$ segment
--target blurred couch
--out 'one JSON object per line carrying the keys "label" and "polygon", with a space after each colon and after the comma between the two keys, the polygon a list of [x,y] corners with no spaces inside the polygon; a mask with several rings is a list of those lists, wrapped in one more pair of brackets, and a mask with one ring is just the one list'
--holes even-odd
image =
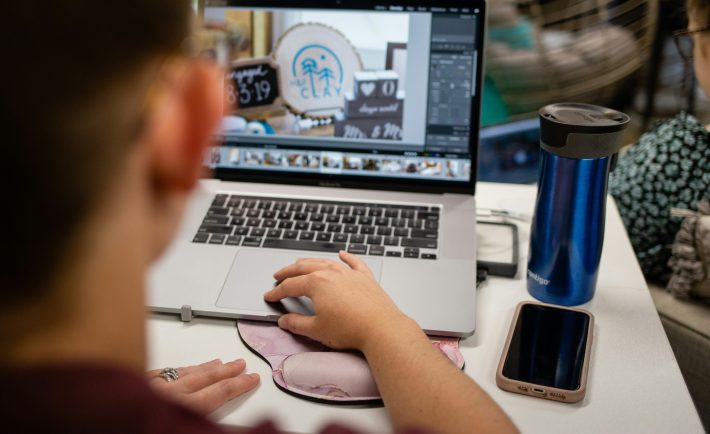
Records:
{"label": "blurred couch", "polygon": [[710,302],[701,302],[684,300],[676,298],[664,288],[649,283],[649,289],[685,381],[707,433],[710,432]]}

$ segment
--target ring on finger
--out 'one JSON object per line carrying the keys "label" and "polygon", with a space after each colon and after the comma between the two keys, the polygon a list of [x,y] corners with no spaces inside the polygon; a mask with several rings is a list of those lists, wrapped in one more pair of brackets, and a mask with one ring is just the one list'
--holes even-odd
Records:
{"label": "ring on finger", "polygon": [[172,382],[178,380],[179,378],[179,374],[177,370],[177,369],[170,367],[166,367],[160,371],[159,376],[168,382]]}

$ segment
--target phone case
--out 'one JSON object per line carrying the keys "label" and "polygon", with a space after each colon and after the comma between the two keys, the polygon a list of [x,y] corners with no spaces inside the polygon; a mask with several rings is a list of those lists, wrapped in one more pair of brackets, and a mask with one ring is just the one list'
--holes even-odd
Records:
{"label": "phone case", "polygon": [[[581,401],[585,396],[593,336],[594,324],[594,316],[588,311],[582,309],[559,306],[536,302],[525,301],[518,304],[510,327],[496,373],[496,383],[498,387],[504,390],[525,395],[567,403],[573,403]],[[513,334],[522,307],[527,304],[531,304],[551,307],[566,310],[570,310],[579,312],[589,316],[589,325],[587,335],[584,359],[579,389],[575,390],[562,389],[515,380],[504,376],[502,372]]]}

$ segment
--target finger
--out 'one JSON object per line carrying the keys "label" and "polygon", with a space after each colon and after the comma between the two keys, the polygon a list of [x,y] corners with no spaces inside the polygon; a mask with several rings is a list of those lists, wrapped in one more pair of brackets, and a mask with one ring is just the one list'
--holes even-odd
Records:
{"label": "finger", "polygon": [[309,258],[307,259],[302,259],[279,270],[272,276],[278,281],[282,281],[288,278],[308,274],[320,270],[335,266],[341,266],[337,262],[330,260]]}
{"label": "finger", "polygon": [[308,275],[303,275],[286,279],[279,284],[274,288],[264,294],[264,299],[269,302],[276,302],[288,297],[298,297],[303,296],[310,297],[312,293],[311,286],[309,283]]}
{"label": "finger", "polygon": [[[221,365],[222,363],[220,359],[216,359],[197,365],[193,365],[185,367],[176,368],[180,377],[185,376],[195,371],[209,367]],[[155,369],[147,372],[148,378],[154,378],[158,377],[162,369]]]}
{"label": "finger", "polygon": [[230,400],[235,398],[251,390],[257,386],[259,382],[259,375],[255,373],[243,374],[233,378],[226,379],[202,389],[185,397],[191,407],[204,414],[209,414],[216,410]]}
{"label": "finger", "polygon": [[339,254],[340,259],[353,269],[359,271],[366,273],[370,277],[375,278],[372,272],[365,262],[357,256],[345,251],[340,251]]}
{"label": "finger", "polygon": [[293,313],[283,315],[279,318],[278,323],[279,327],[292,333],[305,336],[315,340],[318,340],[315,335],[315,329],[316,321],[315,317]]}
{"label": "finger", "polygon": [[182,390],[189,393],[194,392],[226,379],[236,377],[242,373],[246,367],[246,363],[243,359],[239,359],[217,366],[213,366],[207,369],[193,372],[181,378],[175,384]]}

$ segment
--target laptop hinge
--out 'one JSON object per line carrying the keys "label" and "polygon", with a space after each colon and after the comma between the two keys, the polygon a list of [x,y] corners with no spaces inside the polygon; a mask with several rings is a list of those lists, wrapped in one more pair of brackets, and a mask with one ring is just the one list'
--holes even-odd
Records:
{"label": "laptop hinge", "polygon": [[180,318],[182,322],[191,322],[194,316],[192,310],[191,306],[187,305],[183,305],[181,308],[180,313]]}

